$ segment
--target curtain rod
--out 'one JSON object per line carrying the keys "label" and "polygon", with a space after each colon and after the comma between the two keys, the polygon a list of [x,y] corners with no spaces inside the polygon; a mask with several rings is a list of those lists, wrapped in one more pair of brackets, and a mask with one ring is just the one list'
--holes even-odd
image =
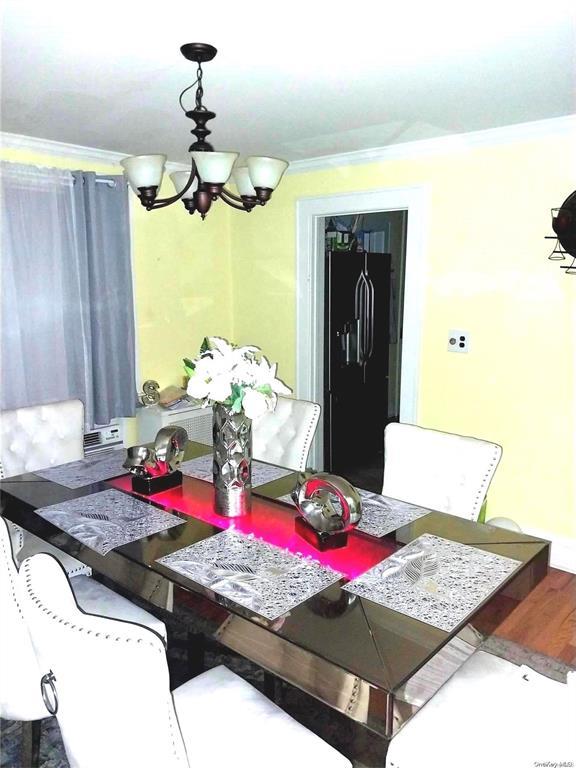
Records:
{"label": "curtain rod", "polygon": [[[97,183],[105,184],[111,187],[115,187],[116,185],[116,181],[112,179],[99,178],[95,178],[95,183],[99,184]],[[73,177],[73,180],[75,184],[76,182],[76,177]],[[82,180],[84,184],[84,177]]]}

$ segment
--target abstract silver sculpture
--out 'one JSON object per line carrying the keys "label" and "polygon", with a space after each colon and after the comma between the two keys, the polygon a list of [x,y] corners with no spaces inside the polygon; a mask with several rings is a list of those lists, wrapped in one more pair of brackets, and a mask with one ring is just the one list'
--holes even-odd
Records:
{"label": "abstract silver sculpture", "polygon": [[145,406],[153,405],[159,402],[160,398],[159,386],[158,382],[151,380],[146,380],[143,385],[143,393],[139,397],[141,404]]}
{"label": "abstract silver sculpture", "polygon": [[127,457],[123,465],[133,476],[132,487],[135,492],[150,495],[181,484],[182,480],[182,475],[179,469],[182,462],[186,445],[188,441],[188,433],[181,427],[164,427],[157,433],[153,448],[146,445],[131,446],[127,451]]}
{"label": "abstract silver sculpture", "polygon": [[344,546],[347,542],[348,531],[360,521],[362,513],[362,502],[358,492],[345,478],[327,473],[306,473],[299,476],[296,487],[291,495],[299,514],[296,520],[296,530],[304,538],[320,550],[332,549]]}

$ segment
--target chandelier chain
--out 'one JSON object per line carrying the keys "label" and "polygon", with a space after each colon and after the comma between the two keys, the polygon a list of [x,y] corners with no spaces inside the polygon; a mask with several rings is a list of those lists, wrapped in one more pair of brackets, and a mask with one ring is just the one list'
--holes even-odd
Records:
{"label": "chandelier chain", "polygon": [[196,93],[196,110],[203,110],[207,109],[202,105],[203,90],[202,83],[202,77],[203,75],[201,63],[199,63],[197,70],[197,79],[198,87]]}

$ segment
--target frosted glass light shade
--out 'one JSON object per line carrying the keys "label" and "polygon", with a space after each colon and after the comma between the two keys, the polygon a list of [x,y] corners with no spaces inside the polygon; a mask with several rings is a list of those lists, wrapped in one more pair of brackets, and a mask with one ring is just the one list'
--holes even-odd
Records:
{"label": "frosted glass light shade", "polygon": [[[173,183],[176,193],[179,194],[185,187],[190,177],[190,173],[187,171],[177,171],[170,174],[170,177]],[[189,188],[181,199],[183,200],[192,199],[194,193],[198,187],[198,180],[196,176]]]}
{"label": "frosted glass light shade", "polygon": [[143,187],[160,187],[167,157],[162,154],[157,155],[147,155],[135,156],[126,158],[120,162],[126,173],[130,184],[133,189],[137,189]]}
{"label": "frosted glass light shade", "polygon": [[197,168],[201,181],[210,184],[224,184],[228,181],[234,163],[239,153],[231,152],[197,151],[191,153]]}
{"label": "frosted glass light shade", "polygon": [[255,156],[247,158],[247,164],[251,181],[253,186],[267,188],[272,190],[276,188],[284,172],[288,166],[288,162],[280,159],[268,157],[259,157]]}
{"label": "frosted glass light shade", "polygon": [[138,189],[133,185],[131,180],[126,170],[123,170],[123,176],[125,180],[129,185],[132,191],[137,195],[139,194]]}
{"label": "frosted glass light shade", "polygon": [[250,178],[249,171],[247,166],[242,166],[234,168],[232,175],[240,196],[247,196],[256,197],[256,191],[253,186]]}

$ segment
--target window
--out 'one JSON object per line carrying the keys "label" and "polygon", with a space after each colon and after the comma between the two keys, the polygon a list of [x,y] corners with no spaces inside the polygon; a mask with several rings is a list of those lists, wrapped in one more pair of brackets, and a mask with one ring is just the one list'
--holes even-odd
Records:
{"label": "window", "polygon": [[112,418],[134,416],[136,400],[135,371],[135,341],[127,190],[123,177],[2,163],[2,336],[0,386],[1,409],[7,409],[78,397],[85,404],[86,428],[108,423]]}

